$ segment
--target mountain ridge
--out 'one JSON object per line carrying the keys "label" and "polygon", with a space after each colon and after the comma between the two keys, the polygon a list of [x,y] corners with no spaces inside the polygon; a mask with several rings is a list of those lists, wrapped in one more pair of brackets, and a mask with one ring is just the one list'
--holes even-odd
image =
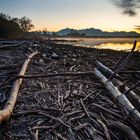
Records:
{"label": "mountain ridge", "polygon": [[91,28],[81,29],[79,30],[70,28],[67,28],[63,29],[55,33],[59,36],[78,36],[93,37],[140,37],[140,34],[134,31],[127,32],[125,31],[112,31],[114,32],[102,31],[101,29]]}

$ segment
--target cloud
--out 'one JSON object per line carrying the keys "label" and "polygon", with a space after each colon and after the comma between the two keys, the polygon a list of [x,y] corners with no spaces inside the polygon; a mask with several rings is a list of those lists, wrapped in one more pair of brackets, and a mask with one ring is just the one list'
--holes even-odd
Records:
{"label": "cloud", "polygon": [[122,9],[122,14],[130,16],[136,16],[137,14],[137,9],[140,8],[140,0],[111,0],[114,4],[115,5],[121,9]]}
{"label": "cloud", "polygon": [[136,16],[137,14],[135,10],[133,9],[127,9],[123,11],[123,12],[124,15],[128,15],[132,17],[132,16]]}

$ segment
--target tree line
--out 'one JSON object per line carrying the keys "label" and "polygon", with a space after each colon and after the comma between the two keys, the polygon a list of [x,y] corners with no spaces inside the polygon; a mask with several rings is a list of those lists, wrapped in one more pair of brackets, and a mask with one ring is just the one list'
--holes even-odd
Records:
{"label": "tree line", "polygon": [[27,17],[26,16],[19,18],[13,18],[8,15],[4,14],[5,13],[0,13],[0,38],[10,38],[10,37],[12,38],[21,36],[25,33],[29,32],[30,30],[34,28],[34,25],[32,24],[32,20],[31,20]]}

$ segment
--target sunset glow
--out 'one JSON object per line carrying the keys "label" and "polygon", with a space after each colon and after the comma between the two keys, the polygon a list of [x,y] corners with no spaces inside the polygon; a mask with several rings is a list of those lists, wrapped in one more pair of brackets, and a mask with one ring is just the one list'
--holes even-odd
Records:
{"label": "sunset glow", "polygon": [[[114,5],[113,4],[110,0],[13,0],[15,1],[7,0],[1,0],[0,2],[0,6],[1,12],[8,14],[12,17],[19,17],[26,16],[30,18],[35,26],[34,30],[41,30],[46,27],[48,31],[57,31],[61,29],[69,27],[70,28],[78,29],[89,28],[94,27],[92,28],[97,28],[101,29],[105,31],[135,31],[134,26],[136,25],[140,25],[140,11],[138,8],[137,12],[137,16],[132,17],[125,15],[123,15],[121,9],[120,9]],[[135,30],[138,31],[139,33],[139,30]]]}

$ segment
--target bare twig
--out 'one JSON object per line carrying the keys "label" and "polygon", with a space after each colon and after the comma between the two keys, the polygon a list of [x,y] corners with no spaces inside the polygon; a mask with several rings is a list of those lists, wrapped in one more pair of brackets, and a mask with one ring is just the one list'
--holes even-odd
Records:
{"label": "bare twig", "polygon": [[126,95],[131,91],[137,87],[139,84],[140,86],[140,81],[139,81],[128,90],[123,94]]}
{"label": "bare twig", "polygon": [[109,78],[108,80],[112,80],[113,77],[126,65],[130,57],[132,56],[137,44],[137,41],[134,41],[134,44],[132,49],[130,53],[129,54],[122,63],[121,65],[120,63],[120,65],[115,71]]}
{"label": "bare twig", "polygon": [[84,104],[82,99],[80,99],[80,102],[83,109],[88,118],[90,117],[90,115],[87,110]]}

